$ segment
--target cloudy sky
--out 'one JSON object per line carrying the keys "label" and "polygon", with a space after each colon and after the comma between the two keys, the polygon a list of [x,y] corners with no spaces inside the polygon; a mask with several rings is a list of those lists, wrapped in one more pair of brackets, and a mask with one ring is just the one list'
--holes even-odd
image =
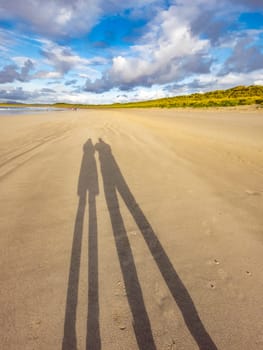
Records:
{"label": "cloudy sky", "polygon": [[263,84],[263,0],[91,0],[0,0],[0,101],[43,102],[101,103],[133,101],[232,87],[238,85]]}

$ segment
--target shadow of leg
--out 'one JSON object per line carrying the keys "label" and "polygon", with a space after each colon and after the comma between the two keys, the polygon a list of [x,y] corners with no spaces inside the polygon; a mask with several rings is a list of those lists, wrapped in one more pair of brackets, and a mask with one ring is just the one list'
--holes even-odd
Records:
{"label": "shadow of leg", "polygon": [[99,296],[98,273],[98,248],[97,225],[96,203],[96,199],[95,194],[89,193],[89,229],[88,252],[88,306],[87,329],[86,346],[86,350],[101,350],[101,344],[99,322]]}
{"label": "shadow of leg", "polygon": [[83,226],[84,216],[86,205],[86,197],[84,196],[79,198],[79,203],[75,221],[74,233],[73,238],[69,274],[68,285],[66,302],[66,306],[64,326],[64,334],[62,346],[62,350],[77,350],[76,327],[76,316],[78,297],[79,276],[80,268],[81,249],[83,232]]}

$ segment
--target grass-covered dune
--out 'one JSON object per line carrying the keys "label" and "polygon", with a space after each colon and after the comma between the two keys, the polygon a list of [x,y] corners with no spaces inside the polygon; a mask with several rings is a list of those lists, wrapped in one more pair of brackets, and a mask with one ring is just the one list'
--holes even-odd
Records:
{"label": "grass-covered dune", "polygon": [[[103,108],[113,107],[118,108],[159,107],[163,108],[184,107],[207,107],[228,106],[251,105],[255,104],[263,107],[263,86],[252,85],[247,87],[243,86],[239,86],[225,90],[218,90],[205,93],[197,93],[189,95],[179,96],[146,101],[127,103],[117,103],[109,105],[96,105],[96,107]],[[74,105],[74,107],[80,108],[95,107],[90,105]],[[56,104],[57,107],[67,107],[67,104]]]}
{"label": "grass-covered dune", "polygon": [[165,108],[188,107],[200,108],[205,107],[222,107],[246,105],[256,105],[263,108],[263,86],[255,85],[249,86],[239,86],[225,90],[217,90],[205,93],[196,93],[189,95],[185,95],[138,102],[108,104],[104,105],[80,104],[57,103],[50,105],[17,104],[0,104],[0,106],[24,107],[29,106],[45,107],[70,108],[147,108],[156,107]]}
{"label": "grass-covered dune", "polygon": [[168,98],[164,98],[156,100],[132,103],[121,105],[124,107],[162,107],[166,108],[177,107],[204,107],[227,106],[250,105],[252,104],[263,105],[263,86],[251,86],[247,87],[243,86],[239,86],[226,90],[218,90],[205,93],[197,93],[189,95],[177,96]]}

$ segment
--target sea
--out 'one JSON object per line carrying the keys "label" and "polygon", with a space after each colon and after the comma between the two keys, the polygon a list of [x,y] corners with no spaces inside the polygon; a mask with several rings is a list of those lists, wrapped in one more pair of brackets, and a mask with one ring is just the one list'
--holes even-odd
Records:
{"label": "sea", "polygon": [[44,107],[0,107],[0,116],[6,115],[4,116],[10,115],[10,116],[14,115],[18,115],[31,114],[49,112],[59,111],[63,111],[66,110],[62,108]]}

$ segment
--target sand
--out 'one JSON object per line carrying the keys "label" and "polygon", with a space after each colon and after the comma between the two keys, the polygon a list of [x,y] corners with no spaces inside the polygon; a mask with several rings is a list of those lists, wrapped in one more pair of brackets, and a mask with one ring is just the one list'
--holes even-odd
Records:
{"label": "sand", "polygon": [[165,110],[94,110],[5,117],[0,117],[0,185],[1,191],[0,214],[0,283],[0,346],[2,350],[83,350],[154,349],[251,350],[263,348],[263,214],[263,111],[253,109]]}

